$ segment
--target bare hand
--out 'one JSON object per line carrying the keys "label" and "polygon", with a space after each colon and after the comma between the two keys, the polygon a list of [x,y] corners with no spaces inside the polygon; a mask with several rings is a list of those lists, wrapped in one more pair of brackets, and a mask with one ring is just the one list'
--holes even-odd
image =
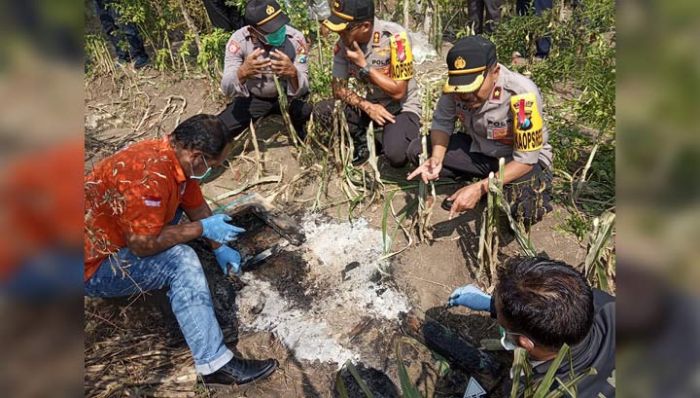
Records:
{"label": "bare hand", "polygon": [[356,41],[353,40],[352,49],[346,47],[346,58],[353,63],[359,67],[362,68],[366,67],[367,65],[366,59],[364,54]]}
{"label": "bare hand", "polygon": [[262,74],[269,71],[264,69],[271,67],[271,62],[269,58],[262,58],[261,56],[264,52],[264,50],[260,48],[255,48],[252,53],[247,56],[241,66],[242,74],[246,79],[254,76]]}
{"label": "bare hand", "polygon": [[387,123],[394,123],[395,121],[394,115],[389,112],[380,104],[375,104],[371,103],[368,105],[366,105],[364,110],[373,121],[379,125],[383,126]]}
{"label": "bare hand", "polygon": [[426,185],[429,181],[438,180],[439,176],[442,166],[442,162],[436,159],[431,157],[418,167],[414,171],[408,175],[407,180],[410,180],[420,174],[423,181]]}
{"label": "bare hand", "polygon": [[460,189],[448,198],[448,200],[453,201],[448,219],[452,219],[456,214],[475,208],[484,193],[482,188],[483,184],[481,183],[474,183]]}
{"label": "bare hand", "polygon": [[271,58],[273,59],[271,63],[272,67],[272,71],[276,74],[280,76],[287,77],[295,77],[297,73],[296,69],[293,64],[290,58],[284,53],[276,49],[270,53]]}

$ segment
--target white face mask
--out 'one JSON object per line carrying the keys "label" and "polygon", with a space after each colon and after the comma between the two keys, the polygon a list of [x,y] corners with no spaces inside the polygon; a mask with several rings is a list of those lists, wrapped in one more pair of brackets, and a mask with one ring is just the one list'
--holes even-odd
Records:
{"label": "white face mask", "polygon": [[501,338],[500,341],[501,344],[506,351],[514,351],[518,346],[516,345],[507,338],[507,335],[504,334]]}
{"label": "white face mask", "polygon": [[202,154],[202,158],[204,161],[204,163],[207,168],[206,170],[203,174],[199,175],[194,175],[194,169],[192,166],[192,175],[189,177],[192,179],[198,180],[200,181],[204,179],[210,175],[212,171],[212,167],[208,166],[207,161],[206,163],[206,159]]}
{"label": "white face mask", "polygon": [[506,331],[504,328],[499,326],[499,331],[501,335],[501,336],[500,342],[504,349],[508,351],[513,351],[519,346],[514,342],[513,342],[511,338],[508,337],[508,335],[522,335],[520,334]]}

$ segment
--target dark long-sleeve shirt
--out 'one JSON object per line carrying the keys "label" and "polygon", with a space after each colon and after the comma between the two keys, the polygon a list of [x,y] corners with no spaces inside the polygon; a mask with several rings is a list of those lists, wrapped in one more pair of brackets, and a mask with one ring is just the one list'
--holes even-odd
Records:
{"label": "dark long-sleeve shirt", "polygon": [[[614,297],[598,289],[593,289],[594,303],[594,320],[590,331],[583,341],[571,347],[572,361],[575,375],[579,375],[591,368],[596,368],[597,375],[588,376],[577,384],[577,397],[582,398],[596,398],[601,394],[607,398],[615,397],[615,387],[609,381],[615,368],[615,301]],[[545,377],[552,361],[546,361],[533,367],[534,380],[538,381]],[[570,370],[569,361],[565,359],[558,370],[556,376],[565,382],[569,379]],[[491,299],[491,315],[495,318],[495,310],[494,299]],[[555,381],[551,389],[555,389],[559,384]],[[505,386],[509,392],[510,386]]]}

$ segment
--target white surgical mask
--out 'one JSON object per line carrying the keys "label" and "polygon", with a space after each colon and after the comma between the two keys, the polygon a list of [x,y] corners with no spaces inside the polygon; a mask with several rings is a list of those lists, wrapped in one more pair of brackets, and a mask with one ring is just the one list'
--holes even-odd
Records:
{"label": "white surgical mask", "polygon": [[212,167],[208,166],[206,160],[202,154],[202,159],[204,160],[205,166],[207,166],[206,170],[203,174],[199,175],[194,175],[194,168],[192,168],[192,170],[193,174],[189,177],[192,179],[198,180],[200,181],[206,178],[210,175],[212,171]]}
{"label": "white surgical mask", "polygon": [[523,335],[518,333],[509,332],[505,329],[504,328],[499,326],[499,331],[501,335],[501,337],[500,342],[504,349],[508,351],[514,351],[518,346],[513,340],[507,336],[512,335]]}
{"label": "white surgical mask", "polygon": [[506,351],[514,351],[518,346],[516,345],[507,338],[507,335],[503,335],[500,340],[500,342],[503,347]]}

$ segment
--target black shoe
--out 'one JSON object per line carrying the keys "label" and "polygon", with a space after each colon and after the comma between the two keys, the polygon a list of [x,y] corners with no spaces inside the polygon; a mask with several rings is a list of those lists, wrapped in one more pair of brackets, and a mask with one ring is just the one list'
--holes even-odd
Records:
{"label": "black shoe", "polygon": [[217,385],[245,384],[268,376],[274,372],[278,366],[278,362],[274,359],[258,360],[250,359],[234,358],[217,371],[209,375],[203,376],[203,381],[205,385]]}
{"label": "black shoe", "polygon": [[352,165],[356,167],[363,165],[368,159],[370,154],[368,148],[363,146],[359,146],[361,147],[355,147],[354,150],[354,156],[352,160]]}
{"label": "black shoe", "polygon": [[134,68],[136,69],[140,69],[144,67],[149,64],[149,57],[146,55],[141,55],[137,57],[136,58],[134,62]]}

